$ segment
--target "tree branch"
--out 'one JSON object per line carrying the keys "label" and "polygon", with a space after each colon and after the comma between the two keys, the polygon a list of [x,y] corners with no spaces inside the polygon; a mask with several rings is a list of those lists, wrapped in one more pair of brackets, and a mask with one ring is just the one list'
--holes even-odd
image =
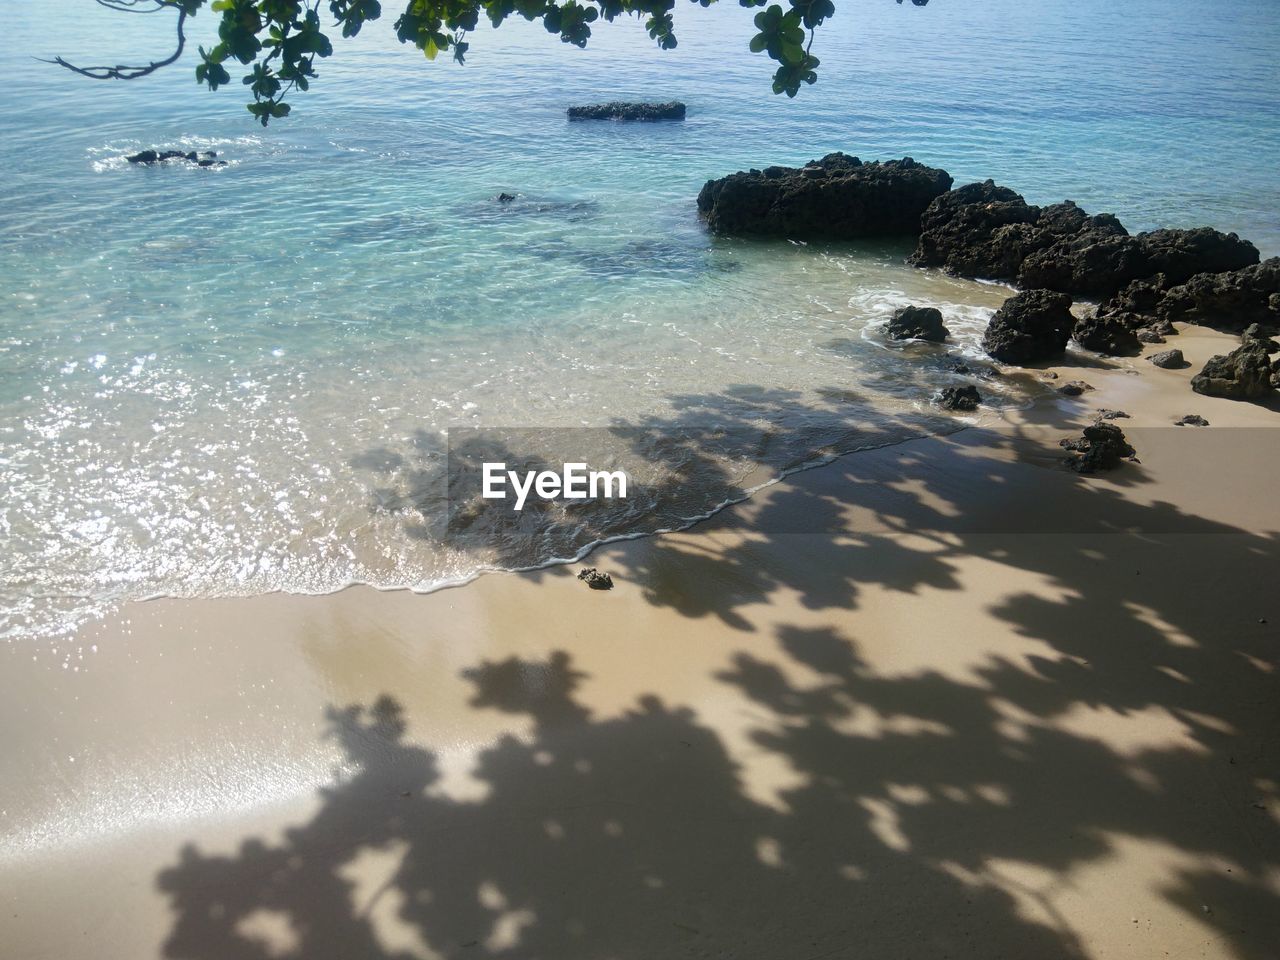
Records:
{"label": "tree branch", "polygon": [[[167,58],[144,65],[125,65],[81,67],[71,63],[59,56],[52,59],[37,58],[44,62],[58,65],[79,75],[98,80],[133,80],[152,73],[177,61],[184,51],[186,40],[184,30],[185,21],[188,15],[186,10],[179,9],[176,25],[177,46],[174,52]],[[96,0],[101,5],[121,12],[138,13],[154,13],[171,6],[163,0]],[[141,2],[154,2],[156,6],[146,9],[134,9]]]}

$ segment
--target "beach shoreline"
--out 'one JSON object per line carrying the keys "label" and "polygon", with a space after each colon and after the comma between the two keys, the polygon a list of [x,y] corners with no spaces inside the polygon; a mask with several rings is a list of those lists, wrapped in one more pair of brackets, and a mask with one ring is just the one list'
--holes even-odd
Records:
{"label": "beach shoreline", "polygon": [[[755,956],[898,955],[1260,958],[1280,937],[1272,906],[1280,894],[1280,779],[1274,763],[1280,610],[1269,609],[1280,564],[1280,517],[1268,490],[1280,464],[1274,408],[1194,395],[1188,378],[1235,338],[1186,325],[1177,339],[1191,366],[1161,371],[1138,359],[1024,372],[1089,381],[1097,389],[1011,413],[1000,430],[978,427],[857,453],[788,477],[688,531],[603,545],[585,561],[614,575],[613,591],[587,590],[571,565],[497,576],[426,594],[355,587],[331,595],[136,602],[71,637],[58,657],[7,644],[0,696],[8,747],[0,761],[0,874],[12,879],[0,905],[9,957],[274,956]],[[1114,409],[1141,462],[1087,478],[1063,469],[1058,439],[1079,434],[1098,408]],[[1210,427],[1173,427],[1184,413],[1201,413]]]}

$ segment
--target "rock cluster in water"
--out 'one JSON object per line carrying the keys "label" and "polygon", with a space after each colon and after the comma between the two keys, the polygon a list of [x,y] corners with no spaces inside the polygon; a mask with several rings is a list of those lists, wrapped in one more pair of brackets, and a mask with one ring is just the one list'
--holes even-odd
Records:
{"label": "rock cluster in water", "polygon": [[[951,175],[908,158],[870,164],[839,152],[800,168],[774,167],[737,173],[706,183],[698,197],[698,210],[713,232],[801,239],[849,239],[874,236],[914,235],[918,243],[908,262],[921,267],[940,267],[954,276],[1008,282],[1022,289],[998,310],[985,333],[984,346],[993,359],[1023,366],[1059,358],[1072,338],[1084,348],[1105,355],[1134,355],[1176,333],[1175,321],[1190,322],[1237,333],[1256,323],[1263,330],[1280,328],[1280,257],[1260,262],[1258,250],[1248,240],[1207,227],[1156,230],[1132,235],[1112,213],[1090,215],[1070,200],[1044,207],[1028,204],[1020,194],[991,180],[951,189]],[[1229,354],[1213,358],[1192,384],[1199,393],[1250,399],[1266,396],[1280,384],[1280,362],[1268,359],[1279,348],[1259,341],[1260,333]],[[925,308],[908,307],[893,316],[887,332],[892,339],[945,340],[945,326]],[[1170,350],[1148,358],[1158,367],[1175,368],[1186,365],[1179,350]],[[1075,298],[1098,300],[1098,308],[1078,318],[1070,311]]]}
{"label": "rock cluster in water", "polygon": [[697,208],[711,230],[718,233],[783,237],[791,239],[852,239],[877,236],[913,236],[919,233],[921,215],[930,204],[949,190],[953,180],[944,170],[924,166],[910,158],[870,163],[842,153],[834,153],[799,168],[777,166],[737,173],[706,183],[698,195]]}
{"label": "rock cluster in water", "polygon": [[683,120],[686,116],[687,106],[678,100],[661,103],[644,103],[612,102],[603,104],[569,107],[566,114],[570,120],[613,120],[638,121]]}
{"label": "rock cluster in water", "polygon": [[129,163],[147,165],[174,160],[190,162],[202,167],[219,166],[225,166],[227,162],[216,159],[217,153],[213,151],[200,152],[171,150],[159,151],[149,149],[124,157]]}

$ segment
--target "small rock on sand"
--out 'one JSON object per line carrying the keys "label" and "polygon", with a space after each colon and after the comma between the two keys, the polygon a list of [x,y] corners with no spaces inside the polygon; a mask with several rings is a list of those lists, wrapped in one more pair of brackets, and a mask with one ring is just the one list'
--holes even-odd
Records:
{"label": "small rock on sand", "polygon": [[1056,391],[1064,395],[1075,397],[1094,389],[1091,385],[1084,381],[1074,380],[1060,386]]}
{"label": "small rock on sand", "polygon": [[613,582],[610,574],[601,572],[594,568],[585,568],[578,575],[578,579],[584,581],[591,589],[602,590],[612,589]]}
{"label": "small rock on sand", "polygon": [[1207,426],[1211,425],[1208,420],[1197,414],[1188,414],[1175,421],[1175,425]]}
{"label": "small rock on sand", "polygon": [[1180,349],[1176,348],[1155,353],[1146,359],[1156,366],[1165,369],[1179,369],[1189,365]]}

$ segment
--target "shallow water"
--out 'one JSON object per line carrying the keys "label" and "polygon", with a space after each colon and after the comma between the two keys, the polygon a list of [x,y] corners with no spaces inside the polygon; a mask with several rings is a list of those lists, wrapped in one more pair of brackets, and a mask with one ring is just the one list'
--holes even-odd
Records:
{"label": "shallow water", "polygon": [[[676,525],[811,457],[956,425],[927,402],[948,377],[937,349],[885,347],[876,329],[898,304],[938,304],[957,334],[951,352],[974,355],[983,324],[1006,291],[903,267],[905,248],[889,244],[818,246],[709,239],[697,222],[693,200],[704,179],[755,164],[802,162],[838,148],[871,159],[909,154],[967,181],[992,176],[1042,203],[1070,197],[1092,211],[1114,210],[1131,229],[1208,223],[1246,235],[1268,256],[1280,252],[1280,20],[1267,5],[1239,2],[1108,2],[848,4],[817,39],[823,78],[793,102],[770,95],[768,62],[747,53],[750,12],[682,7],[681,48],[662,55],[634,22],[601,28],[587,51],[567,47],[525,23],[477,33],[467,67],[429,62],[390,39],[390,17],[329,63],[289,120],[262,130],[249,119],[238,83],[213,95],[190,83],[190,65],[135,83],[91,83],[30,59],[56,53],[85,60],[164,51],[168,38],[159,18],[112,16],[88,3],[62,0],[10,10],[1,58],[0,152],[9,188],[0,216],[0,593],[4,637],[57,633],[129,597],[330,590],[353,581],[422,588],[469,576],[484,565],[519,566],[569,554],[594,538]],[[514,528],[445,526],[446,430],[492,426],[518,459],[545,456],[530,428],[555,428],[545,443],[586,448],[594,460],[652,467],[654,497],[590,515],[538,513]],[[567,124],[569,103],[655,97],[689,102],[685,124]],[[219,150],[229,167],[131,169],[122,155],[146,145]],[[51,8],[76,14],[55,30],[42,21]],[[190,35],[206,44],[212,17],[202,15]]]}

